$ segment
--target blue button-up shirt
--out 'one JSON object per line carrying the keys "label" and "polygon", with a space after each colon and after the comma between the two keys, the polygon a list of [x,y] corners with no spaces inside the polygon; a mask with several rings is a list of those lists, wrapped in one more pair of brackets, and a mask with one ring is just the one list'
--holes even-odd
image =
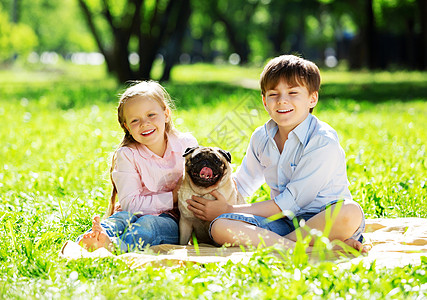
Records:
{"label": "blue button-up shirt", "polygon": [[282,153],[280,153],[275,142],[274,137],[278,130],[278,126],[273,120],[269,120],[266,124],[256,129],[252,135],[248,149],[240,167],[234,175],[239,192],[245,197],[252,195],[265,181],[271,189],[271,197],[284,213],[290,211],[295,215],[299,215],[308,212],[318,213],[321,207],[335,200],[352,199],[348,186],[348,181],[346,171],[345,153],[340,145],[336,131],[327,124],[319,120],[310,113],[307,118],[288,134]]}

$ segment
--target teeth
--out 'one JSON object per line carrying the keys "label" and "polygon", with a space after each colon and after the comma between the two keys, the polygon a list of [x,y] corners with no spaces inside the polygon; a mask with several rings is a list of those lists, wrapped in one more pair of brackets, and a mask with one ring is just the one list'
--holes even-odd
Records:
{"label": "teeth", "polygon": [[147,135],[155,131],[153,130],[155,129],[151,130],[147,132],[143,132],[142,135]]}
{"label": "teeth", "polygon": [[277,112],[282,113],[291,111],[293,109],[288,109],[290,110],[277,110]]}

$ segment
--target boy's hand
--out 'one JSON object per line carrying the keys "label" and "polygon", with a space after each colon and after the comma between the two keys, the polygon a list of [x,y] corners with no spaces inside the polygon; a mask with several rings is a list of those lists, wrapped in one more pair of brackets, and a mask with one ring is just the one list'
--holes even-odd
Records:
{"label": "boy's hand", "polygon": [[215,200],[208,200],[204,198],[193,195],[192,198],[187,200],[188,205],[188,209],[193,212],[194,215],[198,218],[205,221],[212,221],[221,214],[229,212],[231,209],[231,205],[229,205],[224,197],[221,193],[216,190],[209,193],[217,199]]}

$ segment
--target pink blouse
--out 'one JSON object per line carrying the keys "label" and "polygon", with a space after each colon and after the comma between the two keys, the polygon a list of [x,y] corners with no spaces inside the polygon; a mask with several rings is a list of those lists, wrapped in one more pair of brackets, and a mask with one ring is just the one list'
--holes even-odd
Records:
{"label": "pink blouse", "polygon": [[116,162],[112,173],[112,177],[117,189],[119,202],[123,211],[128,211],[134,214],[145,215],[158,215],[173,208],[173,197],[172,192],[183,173],[184,167],[184,159],[183,154],[188,147],[193,147],[198,145],[197,140],[189,133],[184,134],[178,133],[177,135],[170,133],[168,136],[168,144],[164,156],[160,157],[155,154],[144,145],[138,144],[136,148],[126,147],[122,147],[117,150]]}

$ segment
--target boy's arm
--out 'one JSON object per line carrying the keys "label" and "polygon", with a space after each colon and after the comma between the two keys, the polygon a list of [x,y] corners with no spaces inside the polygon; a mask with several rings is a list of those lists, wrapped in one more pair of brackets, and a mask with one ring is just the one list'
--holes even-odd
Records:
{"label": "boy's arm", "polygon": [[[290,181],[286,186],[283,192],[274,198],[275,203],[280,207],[282,211],[290,211],[295,214],[308,205],[318,196],[319,192],[329,184],[335,184],[336,200],[342,199],[348,195],[344,192],[347,190],[347,180],[345,166],[345,155],[339,144],[332,142],[328,142],[310,149],[306,149],[307,151],[301,158],[293,173]],[[339,182],[335,182],[337,178],[341,178],[342,194],[339,193],[337,186]]]}
{"label": "boy's arm", "polygon": [[208,200],[202,197],[192,196],[192,199],[187,200],[188,205],[189,203],[188,209],[193,212],[196,217],[202,220],[211,221],[220,215],[226,213],[245,213],[252,214],[268,218],[269,217],[278,214],[282,212],[280,208],[273,200],[269,200],[256,203],[239,205],[229,205],[224,197],[221,193],[214,189],[210,194],[218,200]]}
{"label": "boy's arm", "polygon": [[248,197],[252,195],[265,181],[263,172],[264,168],[261,164],[258,158],[256,153],[256,149],[260,141],[258,136],[254,133],[251,138],[247,149],[244,157],[241,164],[237,170],[233,175],[233,178],[236,184],[237,189],[243,197]]}

